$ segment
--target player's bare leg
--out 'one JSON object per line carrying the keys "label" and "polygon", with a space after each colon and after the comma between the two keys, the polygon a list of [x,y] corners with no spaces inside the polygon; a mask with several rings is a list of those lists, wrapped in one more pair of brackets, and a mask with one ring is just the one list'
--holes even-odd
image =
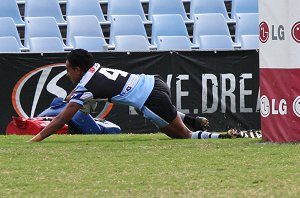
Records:
{"label": "player's bare leg", "polygon": [[177,112],[177,115],[175,119],[167,126],[160,129],[160,131],[172,138],[183,139],[188,139],[190,138],[195,139],[199,139],[218,138],[224,138],[222,135],[222,134],[206,132],[207,131],[198,131],[192,132],[183,122],[181,118]]}
{"label": "player's bare leg", "polygon": [[176,117],[169,125],[160,129],[160,131],[164,133],[170,137],[173,138],[177,138],[186,139],[191,138],[192,134],[192,130],[191,132],[185,124],[184,124],[179,115],[178,113]]}

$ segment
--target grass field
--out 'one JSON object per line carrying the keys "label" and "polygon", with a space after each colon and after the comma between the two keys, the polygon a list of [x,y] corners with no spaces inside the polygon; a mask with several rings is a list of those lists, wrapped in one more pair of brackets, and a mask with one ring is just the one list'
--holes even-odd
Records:
{"label": "grass field", "polygon": [[26,143],[30,136],[0,136],[0,197],[6,198],[17,197],[138,197],[245,197],[300,197],[300,144],[267,144],[255,139],[197,140],[172,140],[162,134],[136,135],[126,134],[122,135],[88,135],[84,136],[78,135],[55,135],[40,143]]}

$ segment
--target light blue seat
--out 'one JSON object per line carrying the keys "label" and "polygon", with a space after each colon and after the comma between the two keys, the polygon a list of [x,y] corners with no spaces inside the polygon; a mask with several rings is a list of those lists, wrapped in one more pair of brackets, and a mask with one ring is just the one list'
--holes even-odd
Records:
{"label": "light blue seat", "polygon": [[248,50],[259,49],[259,35],[242,35],[240,39],[241,49]]}
{"label": "light blue seat", "polygon": [[25,1],[27,0],[16,0],[17,4],[25,4]]}
{"label": "light blue seat", "polygon": [[26,49],[23,45],[20,39],[20,37],[18,31],[14,22],[12,18],[8,17],[0,17],[0,37],[9,37],[11,36],[15,37],[20,49],[22,50],[26,50]]}
{"label": "light blue seat", "polygon": [[234,50],[233,42],[232,41],[231,37],[230,37],[226,35],[205,35],[203,36],[199,36],[200,51],[201,50],[210,50],[214,51],[219,50]]}
{"label": "light blue seat", "polygon": [[148,41],[144,36],[140,35],[124,35],[122,36],[115,36],[115,51],[150,51],[149,44],[148,46]]}
{"label": "light blue seat", "polygon": [[[152,35],[151,42],[152,44],[157,46],[158,44],[158,36],[184,36],[188,38],[189,38],[187,28],[183,19],[181,15],[177,14],[169,14],[165,15],[153,15],[152,18]],[[192,47],[192,42],[191,45]]]}
{"label": "light blue seat", "polygon": [[49,0],[45,1],[41,0],[26,0],[25,7],[25,15],[24,13],[25,18],[28,17],[54,17],[59,25],[64,25],[67,23],[66,22],[63,17],[62,12],[60,8],[59,4],[57,0]]}
{"label": "light blue seat", "polygon": [[84,49],[88,51],[97,52],[107,52],[108,50],[108,45],[103,37],[97,37],[79,36],[75,36],[73,37],[74,45],[74,49]]}
{"label": "light blue seat", "polygon": [[95,15],[100,23],[104,23],[104,24],[108,23],[104,17],[100,4],[98,0],[69,0],[67,1],[66,10],[66,16],[70,16],[87,15]]}
{"label": "light blue seat", "polygon": [[192,20],[190,20],[187,16],[182,0],[149,0],[148,19],[151,20],[153,15],[175,14],[177,14],[181,15],[183,19],[186,23],[191,22],[192,24]]}
{"label": "light blue seat", "polygon": [[21,50],[17,41],[15,37],[11,36],[7,37],[0,37],[0,52],[6,52],[4,53],[15,52],[21,52]]}
{"label": "light blue seat", "polygon": [[238,13],[240,14],[236,14],[236,20],[235,37],[235,41],[237,44],[241,44],[241,36],[244,35],[259,35],[259,17],[258,13]]}
{"label": "light blue seat", "polygon": [[74,37],[77,36],[96,37],[100,37],[104,38],[103,32],[101,27],[96,16],[92,15],[84,15],[80,16],[68,16],[67,19],[67,35],[66,44],[69,46],[74,46]]}
{"label": "light blue seat", "polygon": [[112,21],[112,15],[139,15],[144,23],[150,23],[145,16],[145,14],[140,0],[108,0],[107,17],[107,19],[108,21]]}
{"label": "light blue seat", "polygon": [[232,19],[236,19],[236,14],[241,13],[258,13],[258,0],[232,0],[231,13],[231,17]]}
{"label": "light blue seat", "polygon": [[198,14],[194,15],[194,19],[195,19],[194,23],[193,36],[193,41],[196,45],[200,44],[199,40],[199,36],[210,35],[225,35],[231,37],[228,26],[223,15],[219,13],[211,13],[207,14]]}
{"label": "light blue seat", "polygon": [[188,51],[192,50],[190,43],[190,40],[185,36],[158,36],[157,50],[166,50],[183,51]]}
{"label": "light blue seat", "polygon": [[227,23],[234,23],[234,20],[230,19],[230,18],[228,15],[228,13],[225,5],[224,0],[191,0],[190,7],[190,18],[193,19],[194,19],[194,14],[214,13],[222,13]]}
{"label": "light blue seat", "polygon": [[56,37],[60,39],[63,44],[65,50],[70,49],[70,48],[66,46],[63,42],[63,41],[60,30],[56,21],[54,17],[27,17],[25,20],[25,30],[24,43],[25,47],[29,47],[29,38],[36,37]]}
{"label": "light blue seat", "polygon": [[57,37],[32,37],[30,38],[29,39],[29,46],[30,52],[63,52],[64,50],[63,44],[61,40]]}
{"label": "light blue seat", "polygon": [[[141,18],[139,15],[113,15],[112,17],[110,33],[110,38],[109,40],[110,48],[114,48],[115,42],[115,38],[116,36],[127,35],[139,35],[144,36],[147,40],[147,35],[145,27]],[[150,47],[150,44],[148,40],[148,44]]]}
{"label": "light blue seat", "polygon": [[58,0],[59,4],[65,4],[70,0]]}
{"label": "light blue seat", "polygon": [[16,25],[17,26],[24,26],[25,24],[22,18],[21,17],[19,9],[17,4],[15,0],[0,0],[0,17],[11,17]]}

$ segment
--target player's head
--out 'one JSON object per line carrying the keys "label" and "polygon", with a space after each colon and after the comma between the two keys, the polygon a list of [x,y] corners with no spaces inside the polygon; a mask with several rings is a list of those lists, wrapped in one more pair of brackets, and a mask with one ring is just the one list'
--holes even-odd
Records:
{"label": "player's head", "polygon": [[79,67],[84,73],[88,71],[95,63],[95,61],[92,55],[92,54],[87,51],[83,49],[75,49],[68,53],[67,57],[66,58],[68,62],[69,62],[71,67],[76,68],[74,67]]}
{"label": "player's head", "polygon": [[68,54],[66,58],[66,66],[67,74],[72,82],[75,84],[79,82],[82,77],[95,63],[93,56],[87,51],[82,49],[75,49],[68,53]]}

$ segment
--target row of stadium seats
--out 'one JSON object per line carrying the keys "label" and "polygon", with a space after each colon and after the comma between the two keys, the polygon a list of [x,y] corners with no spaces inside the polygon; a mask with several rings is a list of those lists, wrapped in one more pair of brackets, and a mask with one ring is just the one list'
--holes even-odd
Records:
{"label": "row of stadium seats", "polygon": [[[25,4],[26,2],[26,0],[16,0],[18,4]],[[61,4],[66,4],[68,0],[59,0],[57,1]],[[100,4],[101,3],[108,3],[109,0],[98,0]],[[148,0],[139,0],[143,3],[147,3],[150,1]],[[189,2],[192,0],[182,0],[182,2]],[[226,1],[232,1],[230,0],[223,0]]]}
{"label": "row of stadium seats", "polygon": [[219,13],[212,13],[210,14],[194,14],[193,33],[191,40],[188,33],[185,22],[181,15],[176,14],[160,15],[152,15],[151,37],[148,37],[142,18],[138,15],[113,15],[111,20],[110,29],[110,34],[107,42],[104,36],[102,29],[96,16],[92,15],[68,16],[66,25],[67,33],[65,41],[62,36],[59,28],[59,24],[54,17],[27,17],[25,20],[25,27],[24,46],[22,43],[17,28],[12,18],[6,17],[0,18],[0,51],[9,52],[32,51],[30,52],[45,51],[59,51],[70,50],[76,48],[84,48],[91,51],[106,51],[110,50],[121,51],[137,51],[160,50],[215,50],[252,49],[258,49],[258,13],[244,13],[236,14],[236,21],[235,38],[233,42],[225,19],[223,15]]}
{"label": "row of stadium seats", "polygon": [[[182,0],[148,0],[148,9],[146,15],[144,11],[141,0],[107,0],[107,10],[106,16],[103,12],[100,5],[99,0],[70,0],[66,1],[66,17],[64,17],[58,0],[47,0],[47,3],[40,0],[27,0],[23,1],[25,6],[24,17],[54,16],[59,25],[67,24],[65,19],[67,16],[82,15],[95,15],[100,23],[111,23],[111,15],[139,15],[142,19],[144,23],[152,23],[152,15],[163,14],[180,14],[186,23],[193,23],[194,18],[194,14],[211,13],[220,13],[224,15],[225,19],[228,23],[234,23],[235,21],[236,13],[258,13],[258,0],[232,0],[231,13],[229,17],[224,1],[225,0],[190,0],[189,12],[187,12]],[[18,0],[0,0],[0,17],[12,17],[14,20],[17,26],[21,26],[25,24],[21,16],[17,1]]]}

